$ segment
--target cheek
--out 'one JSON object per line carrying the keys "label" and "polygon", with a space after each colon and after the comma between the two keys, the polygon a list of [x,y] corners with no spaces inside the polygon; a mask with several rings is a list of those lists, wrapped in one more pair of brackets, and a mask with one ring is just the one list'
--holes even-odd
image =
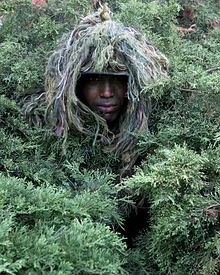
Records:
{"label": "cheek", "polygon": [[123,103],[126,99],[127,98],[126,94],[126,90],[127,89],[123,88],[119,90],[117,94],[118,100]]}
{"label": "cheek", "polygon": [[89,105],[91,105],[96,99],[98,95],[97,90],[96,88],[90,88],[92,87],[83,89],[82,94],[83,94],[83,98],[86,104],[87,103]]}

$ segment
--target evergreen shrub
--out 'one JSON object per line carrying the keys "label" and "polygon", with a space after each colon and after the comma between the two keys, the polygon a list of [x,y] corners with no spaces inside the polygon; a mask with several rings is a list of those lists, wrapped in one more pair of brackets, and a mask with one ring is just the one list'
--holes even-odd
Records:
{"label": "evergreen shrub", "polygon": [[[49,186],[34,187],[32,183],[27,183],[21,179],[0,175],[0,199],[1,203],[0,234],[0,272],[5,274],[65,274],[69,273],[76,274],[126,274],[121,265],[125,262],[125,247],[118,235],[112,232],[108,226],[103,223],[93,220],[91,216],[95,216],[101,220],[105,219],[105,213],[104,205],[107,210],[109,205],[96,194],[92,194],[88,192],[79,194],[74,197],[70,189],[65,188]],[[97,207],[96,200],[102,202],[101,207]]]}
{"label": "evergreen shrub", "polygon": [[[0,2],[0,12],[3,16],[3,25],[0,30],[0,205],[0,273],[5,274],[176,274],[218,275],[220,268],[220,213],[220,88],[220,76],[219,72],[220,48],[219,40],[220,28],[213,28],[211,22],[220,18],[219,5],[218,1],[157,1],[145,0],[113,1],[109,4],[114,10],[116,18],[143,31],[154,44],[167,55],[169,62],[169,78],[159,85],[147,87],[153,94],[154,99],[150,123],[150,131],[137,134],[139,151],[142,158],[141,164],[135,167],[133,175],[127,177],[120,183],[118,174],[119,160],[113,155],[104,153],[100,144],[92,146],[93,138],[70,135],[63,148],[63,141],[53,135],[46,125],[40,123],[42,117],[38,116],[41,127],[29,125],[22,112],[22,106],[27,97],[42,91],[44,83],[44,70],[47,58],[61,36],[65,32],[92,8],[88,0],[49,0],[47,4],[40,6],[31,6],[31,1],[19,0],[4,1]],[[139,231],[131,247],[127,248],[123,230],[126,225],[126,220],[137,204],[141,208],[144,200],[148,202],[149,207],[141,218],[146,220],[147,227]],[[188,28],[191,23],[196,24],[196,31],[191,33],[177,32],[177,25]],[[179,12],[187,7],[193,11],[193,17],[180,19]]]}

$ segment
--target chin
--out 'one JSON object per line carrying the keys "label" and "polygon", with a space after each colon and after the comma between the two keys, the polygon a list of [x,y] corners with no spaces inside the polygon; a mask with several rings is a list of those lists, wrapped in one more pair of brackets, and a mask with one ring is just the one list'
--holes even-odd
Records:
{"label": "chin", "polygon": [[116,120],[118,116],[119,115],[109,113],[107,114],[103,114],[102,116],[106,121],[108,123],[113,123],[115,120],[116,122]]}

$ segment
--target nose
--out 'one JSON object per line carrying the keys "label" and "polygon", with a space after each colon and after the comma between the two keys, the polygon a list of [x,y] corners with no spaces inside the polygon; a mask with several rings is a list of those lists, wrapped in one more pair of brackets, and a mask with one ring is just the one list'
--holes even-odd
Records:
{"label": "nose", "polygon": [[110,80],[106,80],[103,84],[100,91],[100,97],[107,98],[113,97],[114,95],[114,91],[110,82],[108,81]]}

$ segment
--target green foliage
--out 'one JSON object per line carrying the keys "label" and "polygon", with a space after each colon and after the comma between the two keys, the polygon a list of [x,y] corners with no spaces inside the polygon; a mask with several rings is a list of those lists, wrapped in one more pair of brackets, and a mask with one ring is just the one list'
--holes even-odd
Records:
{"label": "green foliage", "polygon": [[[31,1],[19,0],[4,1],[0,2],[0,12],[4,15],[3,26],[0,30],[0,45],[1,49],[0,64],[0,173],[0,272],[4,274],[94,274],[199,274],[203,275],[218,274],[220,269],[219,262],[220,238],[219,232],[220,188],[220,95],[220,77],[219,70],[208,70],[219,66],[220,52],[219,36],[220,28],[211,28],[212,19],[220,19],[218,1],[188,1],[188,6],[193,9],[194,16],[191,22],[178,18],[179,10],[186,5],[186,1],[155,1],[145,0],[113,1],[109,4],[114,10],[116,18],[142,30],[157,47],[166,54],[170,62],[169,77],[165,82],[145,88],[152,92],[155,99],[150,120],[150,132],[138,133],[138,149],[142,157],[142,164],[135,169],[134,174],[119,183],[118,172],[120,168],[120,161],[111,154],[104,154],[101,144],[92,147],[93,139],[70,134],[63,149],[63,141],[53,135],[48,127],[38,128],[29,126],[22,115],[20,105],[26,96],[42,91],[44,79],[44,70],[47,57],[64,31],[68,31],[79,18],[92,8],[87,0],[52,0],[42,6],[31,6]],[[150,217],[148,221],[149,226],[139,233],[133,247],[126,251],[125,243],[122,236],[114,232],[114,228],[123,227],[129,206],[133,202],[123,194],[128,193],[135,198],[148,198]],[[177,33],[177,24],[188,27],[193,22],[197,25],[196,33]]]}
{"label": "green foliage", "polygon": [[[218,213],[220,196],[220,181],[208,182],[205,176],[204,171],[211,173],[216,172],[216,167],[207,167],[208,160],[206,155],[200,155],[184,147],[175,146],[173,149],[160,149],[145,162],[142,165],[131,178],[124,181],[124,185],[135,190],[138,195],[146,191],[151,202],[150,212],[152,213],[150,230],[137,239],[136,257],[145,250],[145,259],[155,259],[155,262],[145,262],[144,270],[152,270],[152,264],[157,265],[157,269],[153,272],[161,272],[165,274],[170,271],[173,274],[192,274],[196,269],[196,274],[204,274],[202,270],[210,268],[209,264],[212,262],[213,275],[220,268],[218,260],[219,234],[219,217]],[[132,255],[136,252],[132,250]],[[215,149],[219,152],[219,148]]]}
{"label": "green foliage", "polygon": [[158,1],[148,1],[132,0],[127,1],[121,1],[120,6],[120,12],[118,16],[119,20],[125,23],[141,30],[146,33],[146,34],[152,42],[156,44],[160,50],[164,52],[167,47],[171,47],[176,46],[176,37],[174,27],[174,23],[176,23],[176,17],[180,8],[179,4],[174,1],[167,1],[162,4]]}
{"label": "green foliage", "polygon": [[50,1],[48,5],[40,6],[33,6],[29,0],[20,0],[16,1],[12,0],[10,1],[1,1],[0,5],[0,9],[5,13],[4,18],[4,23],[0,33],[1,50],[0,69],[0,78],[1,92],[13,98],[26,94],[34,89],[40,89],[43,85],[44,79],[43,79],[46,60],[48,54],[55,46],[57,39],[73,25],[89,8],[88,1],[70,0],[61,1],[57,0]]}
{"label": "green foliage", "polygon": [[[97,194],[87,192],[74,196],[70,190],[65,188],[59,188],[52,186],[45,186],[36,188],[31,184],[15,178],[5,177],[0,174],[0,190],[1,214],[0,221],[1,225],[0,236],[0,255],[1,259],[0,268],[0,273],[13,274],[64,274],[68,273],[77,274],[126,274],[121,266],[125,261],[125,247],[118,235],[114,234],[109,227],[97,221],[103,221],[110,202],[106,204],[104,200],[100,200]],[[101,205],[96,205],[98,200]]]}

